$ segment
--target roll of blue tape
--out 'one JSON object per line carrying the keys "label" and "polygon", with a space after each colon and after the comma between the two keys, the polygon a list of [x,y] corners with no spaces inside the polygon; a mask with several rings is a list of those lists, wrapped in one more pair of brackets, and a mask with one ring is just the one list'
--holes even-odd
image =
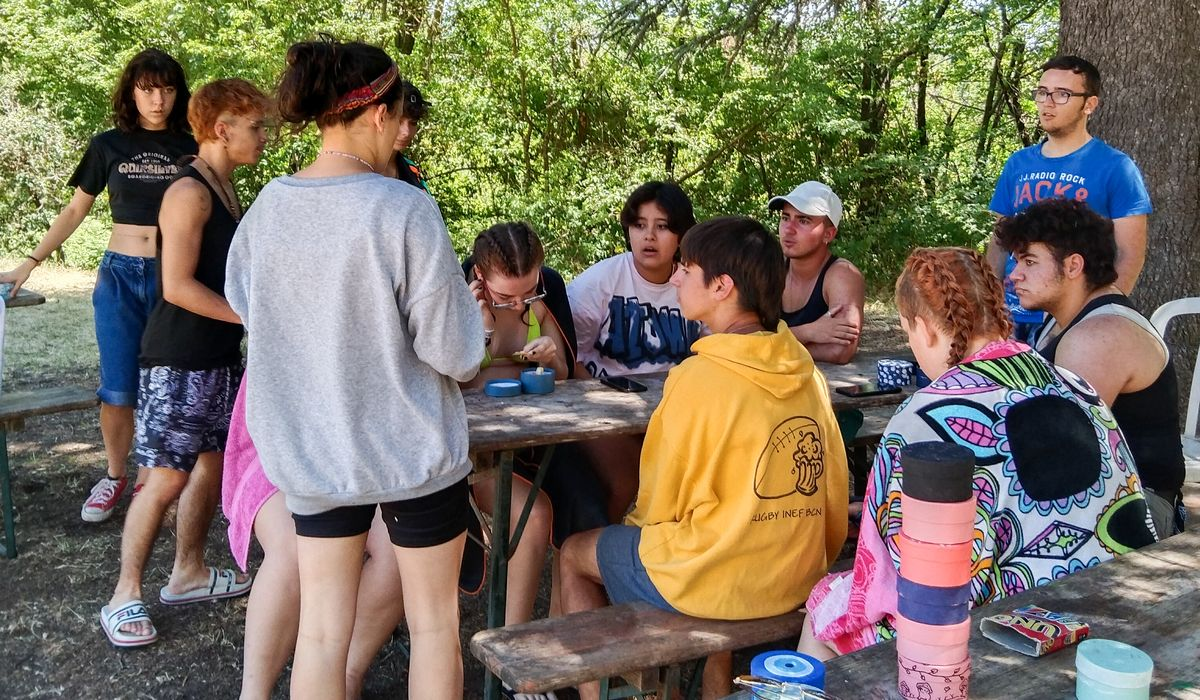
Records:
{"label": "roll of blue tape", "polygon": [[961,623],[969,617],[969,605],[965,603],[960,605],[951,606],[931,604],[926,602],[910,598],[900,597],[897,602],[900,614],[912,621],[927,625],[953,625]]}
{"label": "roll of blue tape", "polygon": [[518,396],[522,393],[521,388],[521,384],[518,380],[504,379],[497,379],[486,382],[484,386],[484,393],[489,396],[496,397],[509,397]]}
{"label": "roll of blue tape", "polygon": [[753,675],[784,682],[808,685],[820,690],[824,690],[825,680],[825,667],[821,661],[813,657],[793,651],[782,650],[760,653],[752,659],[750,670]]}
{"label": "roll of blue tape", "polygon": [[956,587],[950,587],[930,586],[910,581],[901,576],[898,580],[897,590],[899,598],[905,598],[932,605],[945,606],[952,606],[968,605],[971,597],[971,583]]}

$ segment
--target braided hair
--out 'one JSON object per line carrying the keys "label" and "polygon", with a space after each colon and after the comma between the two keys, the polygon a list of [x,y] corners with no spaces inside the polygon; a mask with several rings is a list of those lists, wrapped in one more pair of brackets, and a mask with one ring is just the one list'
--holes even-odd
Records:
{"label": "braided hair", "polygon": [[473,262],[482,270],[494,272],[506,277],[522,277],[541,268],[544,258],[544,249],[537,235],[529,224],[522,222],[507,222],[494,225],[479,234],[474,241],[472,255]]}
{"label": "braided hair", "polygon": [[999,281],[982,255],[973,249],[946,247],[942,248],[918,248],[910,255],[896,284],[895,297],[899,313],[911,324],[918,314],[951,336],[951,345],[948,365],[952,366],[960,363],[965,356],[968,343],[973,336],[1008,337],[1012,331],[1012,325]]}

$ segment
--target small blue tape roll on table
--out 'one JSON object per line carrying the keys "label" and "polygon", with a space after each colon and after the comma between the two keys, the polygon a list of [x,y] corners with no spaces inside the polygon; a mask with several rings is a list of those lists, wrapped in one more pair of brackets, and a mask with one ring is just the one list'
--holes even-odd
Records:
{"label": "small blue tape roll on table", "polygon": [[807,685],[820,690],[824,690],[825,680],[825,666],[821,661],[813,657],[793,651],[782,650],[763,652],[752,658],[750,669],[752,675],[784,682]]}
{"label": "small blue tape roll on table", "polygon": [[522,386],[520,381],[513,379],[497,379],[486,382],[484,386],[484,393],[489,396],[494,397],[508,397],[519,396],[522,392]]}

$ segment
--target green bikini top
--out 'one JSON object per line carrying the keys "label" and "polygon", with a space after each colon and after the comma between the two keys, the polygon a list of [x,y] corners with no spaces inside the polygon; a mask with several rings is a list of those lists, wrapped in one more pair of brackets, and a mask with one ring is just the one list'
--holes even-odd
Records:
{"label": "green bikini top", "polygon": [[[530,318],[527,335],[527,344],[542,336],[540,325],[536,315],[531,307],[528,314]],[[490,353],[490,349],[485,348],[485,355],[483,360],[480,364],[480,370],[490,367],[494,358]]]}

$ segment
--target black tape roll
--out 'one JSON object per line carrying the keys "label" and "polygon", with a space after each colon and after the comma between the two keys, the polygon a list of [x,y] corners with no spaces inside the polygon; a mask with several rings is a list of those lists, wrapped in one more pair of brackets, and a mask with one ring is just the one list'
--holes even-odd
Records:
{"label": "black tape roll", "polygon": [[938,441],[912,443],[901,449],[900,461],[903,472],[902,489],[904,494],[926,501],[941,503],[955,503],[971,499],[975,461],[973,453],[965,447]]}

